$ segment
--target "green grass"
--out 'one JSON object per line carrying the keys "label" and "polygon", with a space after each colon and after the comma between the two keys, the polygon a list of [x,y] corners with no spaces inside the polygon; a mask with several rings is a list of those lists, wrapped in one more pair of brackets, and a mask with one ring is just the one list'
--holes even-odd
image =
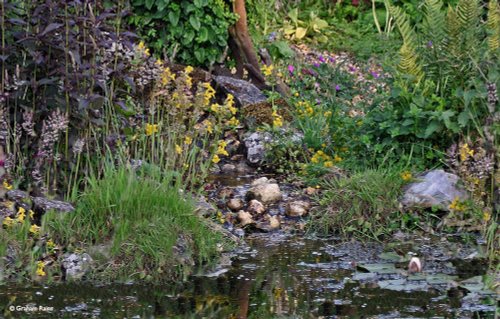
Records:
{"label": "green grass", "polygon": [[355,173],[351,176],[337,179],[324,180],[319,184],[324,191],[318,201],[320,207],[313,213],[309,226],[311,231],[324,235],[339,234],[345,236],[352,235],[379,239],[384,235],[390,233],[392,228],[400,226],[394,224],[393,217],[399,215],[398,199],[401,194],[402,186],[406,183],[401,177],[401,169],[396,167],[382,169],[371,169]]}
{"label": "green grass", "polygon": [[[45,227],[57,243],[71,250],[86,249],[90,246],[102,245],[110,247],[111,260],[101,265],[105,279],[122,279],[139,278],[172,279],[189,272],[192,261],[199,265],[212,261],[217,255],[217,244],[227,244],[221,234],[210,229],[204,220],[193,213],[194,206],[188,195],[183,197],[179,181],[175,182],[170,176],[143,175],[124,168],[107,168],[102,179],[90,179],[89,186],[79,199],[75,213],[65,215],[48,214],[45,218]],[[182,247],[181,252],[173,253],[176,245]]]}

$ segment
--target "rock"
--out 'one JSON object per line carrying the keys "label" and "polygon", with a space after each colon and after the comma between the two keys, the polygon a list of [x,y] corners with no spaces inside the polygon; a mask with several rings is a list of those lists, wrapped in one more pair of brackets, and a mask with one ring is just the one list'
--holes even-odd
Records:
{"label": "rock", "polygon": [[236,166],[232,164],[224,164],[221,169],[222,173],[226,173],[226,174],[235,172],[236,170]]}
{"label": "rock", "polygon": [[271,216],[269,219],[270,229],[273,230],[280,228],[280,224],[281,224],[278,216]]}
{"label": "rock", "polygon": [[459,178],[458,176],[450,173],[447,173],[442,170],[432,170],[418,177],[416,177],[422,181],[412,183],[407,186],[401,201],[404,208],[427,208],[436,207],[445,210],[449,210],[448,207],[453,200],[458,197],[460,201],[468,199],[468,195],[464,189],[458,186]]}
{"label": "rock", "polygon": [[248,173],[252,171],[252,167],[251,169],[245,162],[239,162],[236,166],[236,171],[239,173]]}
{"label": "rock", "polygon": [[247,150],[247,162],[251,165],[257,166],[262,163],[265,157],[265,143],[268,143],[272,141],[271,135],[268,133],[254,132],[244,139],[244,143]]}
{"label": "rock", "polygon": [[286,214],[291,217],[301,217],[307,214],[310,208],[310,203],[305,201],[292,201],[294,202],[289,202],[286,207]]}
{"label": "rock", "polygon": [[265,206],[260,202],[257,200],[254,199],[250,201],[247,209],[250,213],[259,215],[264,213],[266,210]]}
{"label": "rock", "polygon": [[215,207],[209,203],[205,197],[201,196],[200,197],[196,203],[195,209],[194,212],[199,215],[203,217],[207,217],[215,215],[217,211]]}
{"label": "rock", "polygon": [[253,219],[251,214],[242,210],[241,209],[238,213],[237,218],[241,225],[243,227],[250,224],[255,224],[255,222]]}
{"label": "rock", "polygon": [[264,204],[274,203],[282,199],[282,195],[278,184],[275,183],[271,184],[261,184],[251,187],[248,191],[246,195],[247,200],[256,199]]}
{"label": "rock", "polygon": [[241,154],[235,154],[237,155],[233,155],[230,159],[232,161],[240,161],[245,157]]}
{"label": "rock", "polygon": [[246,81],[226,76],[218,76],[214,78],[218,87],[222,88],[225,92],[234,96],[236,101],[240,106],[244,106],[263,102],[267,100],[267,97],[263,94],[261,90],[251,83]]}
{"label": "rock", "polygon": [[79,280],[83,278],[92,268],[93,260],[89,254],[85,253],[80,254],[74,253],[67,253],[63,255],[62,265],[65,272],[65,276],[66,280]]}
{"label": "rock", "polygon": [[261,177],[261,178],[254,180],[251,184],[251,186],[255,186],[265,184],[269,184],[269,179],[266,177]]}
{"label": "rock", "polygon": [[311,187],[306,187],[308,188],[304,189],[304,194],[311,196],[312,195],[316,194],[319,190],[315,188]]}
{"label": "rock", "polygon": [[219,192],[218,196],[223,199],[228,198],[230,198],[234,196],[234,191],[233,189],[228,187],[223,187]]}
{"label": "rock", "polygon": [[40,211],[43,213],[45,213],[49,211],[55,211],[59,213],[67,213],[72,212],[74,211],[74,207],[69,203],[61,201],[51,200],[48,199],[43,197],[34,197],[32,198],[33,204],[33,209],[36,211]]}
{"label": "rock", "polygon": [[26,192],[19,190],[9,190],[11,191],[7,191],[6,196],[7,199],[12,201],[17,202],[29,201],[30,199],[30,195]]}
{"label": "rock", "polygon": [[244,201],[238,198],[233,198],[229,200],[228,200],[226,204],[228,208],[232,210],[233,211],[238,211],[242,209],[244,205]]}

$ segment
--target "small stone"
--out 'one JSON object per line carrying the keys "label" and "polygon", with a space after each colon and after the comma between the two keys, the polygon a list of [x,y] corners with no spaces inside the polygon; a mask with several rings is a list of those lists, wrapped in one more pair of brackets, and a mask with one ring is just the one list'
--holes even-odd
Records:
{"label": "small stone", "polygon": [[67,253],[63,255],[62,265],[65,271],[65,275],[67,280],[79,280],[83,278],[92,268],[93,260],[89,254],[85,253],[80,254],[74,253]]}
{"label": "small stone", "polygon": [[232,164],[224,164],[222,167],[222,172],[227,174],[228,173],[232,173],[236,171],[236,166]]}
{"label": "small stone", "polygon": [[237,218],[241,225],[243,227],[250,224],[255,224],[255,222],[253,219],[251,214],[245,211],[241,210],[238,213]]}
{"label": "small stone", "polygon": [[232,188],[226,187],[224,188],[222,188],[219,192],[219,198],[230,198],[234,196],[234,190]]}
{"label": "small stone", "polygon": [[239,162],[236,166],[236,171],[239,173],[248,173],[252,171],[252,168],[248,166],[245,162]]}
{"label": "small stone", "polygon": [[311,187],[306,187],[308,188],[304,189],[304,194],[311,196],[312,195],[316,194],[318,191],[318,189]]}
{"label": "small stone", "polygon": [[238,211],[242,209],[244,205],[244,201],[238,198],[233,198],[229,200],[228,200],[226,204],[228,208],[232,210],[233,211]]}
{"label": "small stone", "polygon": [[280,224],[281,224],[278,216],[271,216],[269,219],[270,229],[273,230],[280,228]]}
{"label": "small stone", "polygon": [[250,213],[259,215],[264,213],[266,210],[265,206],[260,202],[259,201],[254,199],[249,202],[248,207],[247,209]]}
{"label": "small stone", "polygon": [[241,161],[244,157],[244,155],[242,154],[235,154],[237,155],[233,155],[230,159],[232,161]]}
{"label": "small stone", "polygon": [[305,201],[292,201],[294,202],[289,202],[286,207],[286,214],[291,217],[301,217],[307,214],[310,208],[310,203]]}
{"label": "small stone", "polygon": [[48,199],[43,197],[34,197],[32,198],[33,202],[33,207],[35,211],[40,211],[44,213],[48,212],[49,211],[54,211],[58,213],[67,213],[72,212],[74,211],[74,207],[69,203],[61,201],[51,200]]}
{"label": "small stone", "polygon": [[247,200],[256,199],[265,204],[276,202],[282,199],[282,195],[278,184],[260,184],[251,188],[250,188],[246,195]]}

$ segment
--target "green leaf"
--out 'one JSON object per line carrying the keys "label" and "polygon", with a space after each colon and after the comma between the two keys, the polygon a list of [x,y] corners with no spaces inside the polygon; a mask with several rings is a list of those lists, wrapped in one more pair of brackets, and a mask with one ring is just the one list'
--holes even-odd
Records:
{"label": "green leaf", "polygon": [[469,113],[468,111],[463,111],[458,115],[457,120],[460,126],[461,127],[463,128],[467,126],[468,123],[470,118]]}
{"label": "green leaf", "polygon": [[172,26],[176,26],[178,24],[180,16],[180,11],[176,10],[177,11],[171,11],[168,13],[168,17],[169,21]]}
{"label": "green leaf", "polygon": [[208,39],[208,29],[205,27],[201,27],[200,30],[197,40],[197,42],[202,43],[207,41]]}
{"label": "green leaf", "polygon": [[157,0],[157,9],[158,11],[162,11],[167,7],[170,2],[170,0]]}
{"label": "green leaf", "polygon": [[307,29],[300,27],[298,27],[295,31],[295,39],[299,39],[299,40],[305,37],[306,33],[307,33]]}
{"label": "green leaf", "polygon": [[434,120],[430,122],[426,129],[424,134],[424,138],[427,138],[431,136],[432,134],[441,129],[441,124],[439,121],[435,120]]}
{"label": "green leaf", "polygon": [[145,3],[146,8],[149,10],[151,10],[155,1],[156,0],[146,0]]}
{"label": "green leaf", "polygon": [[200,20],[194,15],[191,15],[189,19],[189,21],[192,27],[197,31],[199,31],[201,26]]}

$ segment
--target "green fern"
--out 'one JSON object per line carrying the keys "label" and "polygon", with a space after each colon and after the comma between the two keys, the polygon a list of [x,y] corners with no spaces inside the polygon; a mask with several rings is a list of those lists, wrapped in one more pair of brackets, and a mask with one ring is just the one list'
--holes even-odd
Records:
{"label": "green fern", "polygon": [[446,34],[445,15],[442,9],[442,0],[426,0],[424,4],[425,12],[425,16],[422,30],[426,37],[436,45],[441,43],[444,39]]}
{"label": "green fern", "polygon": [[418,60],[417,55],[412,47],[406,43],[403,43],[399,53],[400,53],[400,62],[398,66],[399,70],[405,74],[414,76],[417,82],[420,82],[424,74]]}
{"label": "green fern", "polygon": [[490,0],[488,4],[488,14],[486,28],[487,28],[488,36],[487,40],[488,44],[488,48],[490,52],[496,52],[500,47],[500,7],[497,0]]}
{"label": "green fern", "polygon": [[389,9],[390,13],[394,18],[397,26],[403,39],[403,42],[409,47],[415,49],[417,45],[417,36],[413,27],[411,27],[407,14],[400,8],[389,5]]}
{"label": "green fern", "polygon": [[462,30],[466,30],[470,28],[479,24],[480,12],[479,4],[477,0],[460,0],[457,5],[456,10],[458,21]]}

